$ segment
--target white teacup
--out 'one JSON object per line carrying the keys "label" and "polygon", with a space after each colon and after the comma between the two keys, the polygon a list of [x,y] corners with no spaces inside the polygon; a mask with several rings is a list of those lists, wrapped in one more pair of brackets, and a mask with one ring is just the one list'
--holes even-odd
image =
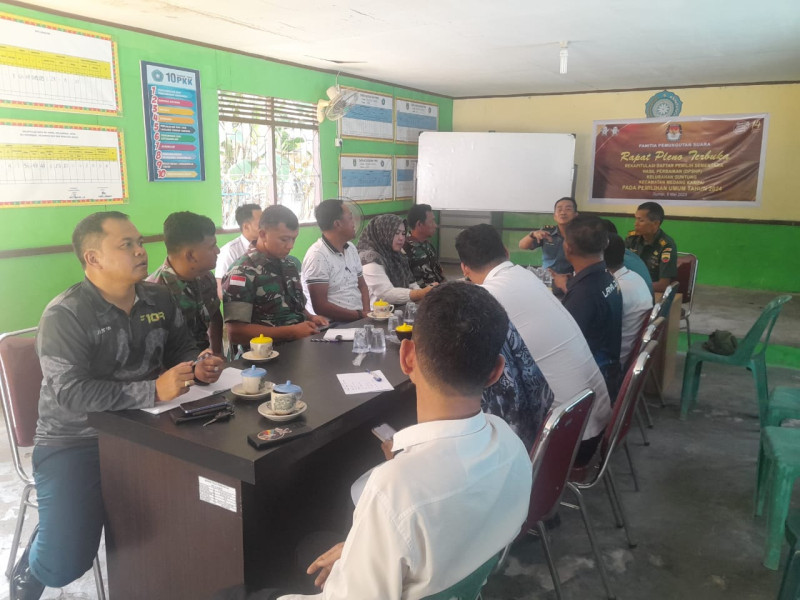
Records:
{"label": "white teacup", "polygon": [[244,392],[248,394],[256,394],[260,391],[262,382],[267,373],[267,370],[253,366],[249,368],[242,370],[241,374],[242,376],[242,387]]}
{"label": "white teacup", "polygon": [[386,317],[394,312],[394,305],[388,303],[382,300],[377,300],[373,305],[373,313],[377,316],[382,317]]}
{"label": "white teacup", "polygon": [[266,358],[271,354],[273,347],[273,339],[262,334],[257,337],[250,340],[250,347],[252,352],[259,358]]}
{"label": "white teacup", "polygon": [[303,394],[302,389],[298,386],[288,381],[286,383],[273,385],[271,399],[271,407],[273,412],[278,415],[285,415],[294,412],[297,402],[302,398]]}

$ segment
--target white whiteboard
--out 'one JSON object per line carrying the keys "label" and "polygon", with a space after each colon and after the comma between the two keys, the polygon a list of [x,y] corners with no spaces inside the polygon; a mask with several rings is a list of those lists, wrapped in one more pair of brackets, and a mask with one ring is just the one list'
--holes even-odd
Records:
{"label": "white whiteboard", "polygon": [[551,213],[555,202],[562,197],[572,195],[574,170],[575,136],[571,134],[464,132],[425,132],[420,135],[417,174],[417,203],[430,204],[435,210],[465,210]]}

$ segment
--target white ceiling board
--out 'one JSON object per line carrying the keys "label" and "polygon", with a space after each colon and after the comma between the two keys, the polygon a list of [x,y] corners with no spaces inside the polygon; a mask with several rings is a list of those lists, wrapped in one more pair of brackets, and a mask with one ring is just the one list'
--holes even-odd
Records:
{"label": "white ceiling board", "polygon": [[[36,0],[27,4],[295,63],[384,81],[454,97],[567,92],[800,80],[800,0],[672,0],[667,7],[637,0],[495,0],[415,0],[376,2],[372,0],[311,1],[263,0]],[[570,41],[567,75],[558,74],[559,41]]]}

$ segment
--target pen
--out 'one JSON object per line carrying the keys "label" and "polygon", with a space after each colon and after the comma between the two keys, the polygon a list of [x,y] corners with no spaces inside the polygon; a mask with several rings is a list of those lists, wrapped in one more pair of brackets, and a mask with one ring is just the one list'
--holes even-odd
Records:
{"label": "pen", "polygon": [[382,381],[382,378],[377,375],[372,371],[368,370],[370,369],[365,369],[365,372],[371,375],[375,381]]}

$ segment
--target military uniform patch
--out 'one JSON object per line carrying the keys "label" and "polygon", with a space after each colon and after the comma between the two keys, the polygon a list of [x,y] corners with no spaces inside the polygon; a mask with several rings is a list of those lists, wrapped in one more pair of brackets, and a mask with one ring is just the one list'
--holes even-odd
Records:
{"label": "military uniform patch", "polygon": [[674,241],[660,229],[651,243],[645,243],[643,237],[635,234],[628,237],[625,242],[626,247],[632,250],[643,260],[650,274],[652,281],[657,281],[662,278],[673,279],[677,276],[677,258]]}
{"label": "military uniform patch", "polygon": [[252,247],[243,257],[236,261],[222,282],[224,311],[226,320],[248,320],[252,323],[273,327],[297,324],[305,320],[304,310],[306,299],[303,293],[299,274],[294,263],[288,259],[272,259]]}

